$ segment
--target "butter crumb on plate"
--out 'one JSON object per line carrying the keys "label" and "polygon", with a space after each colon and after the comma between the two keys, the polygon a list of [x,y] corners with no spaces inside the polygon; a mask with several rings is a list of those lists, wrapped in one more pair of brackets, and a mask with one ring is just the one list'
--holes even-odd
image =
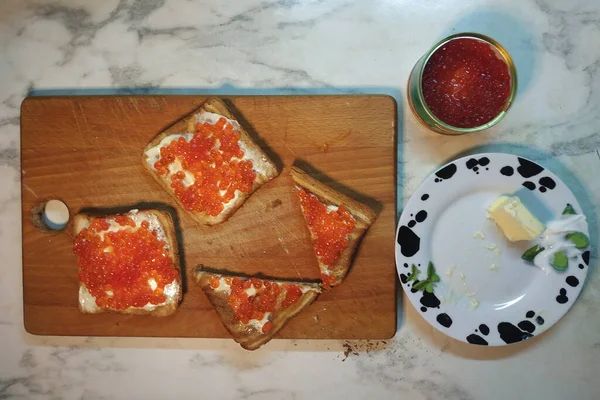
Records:
{"label": "butter crumb on plate", "polygon": [[471,311],[475,310],[479,305],[479,303],[477,299],[472,297],[473,298],[470,298],[469,306]]}
{"label": "butter crumb on plate", "polygon": [[453,264],[449,266],[449,267],[445,273],[446,276],[451,277],[453,275],[453,271],[456,269],[456,265]]}
{"label": "butter crumb on plate", "polygon": [[485,234],[481,231],[477,231],[473,233],[473,238],[477,239],[481,239],[481,240],[485,239]]}

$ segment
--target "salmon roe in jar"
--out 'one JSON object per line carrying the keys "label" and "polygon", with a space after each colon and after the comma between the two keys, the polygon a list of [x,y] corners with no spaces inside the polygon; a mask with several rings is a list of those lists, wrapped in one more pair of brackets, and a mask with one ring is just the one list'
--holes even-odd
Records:
{"label": "salmon roe in jar", "polygon": [[472,128],[483,125],[493,120],[504,109],[511,92],[511,77],[506,62],[499,57],[491,45],[480,40],[469,38],[460,38],[449,41],[434,52],[425,66],[422,78],[422,89],[425,102],[433,114],[446,124],[461,128]]}
{"label": "salmon roe in jar", "polygon": [[[245,152],[239,145],[240,135],[225,118],[220,118],[215,124],[205,123],[196,125],[196,131],[188,142],[183,136],[160,149],[160,158],[154,165],[155,172],[170,178],[172,188],[186,210],[190,211],[203,212],[212,216],[217,216],[223,211],[224,205],[234,199],[237,191],[246,194],[251,193],[256,175],[253,169],[253,161],[244,159]],[[181,167],[177,168],[179,162]]]}
{"label": "salmon roe in jar", "polygon": [[355,221],[344,205],[340,205],[336,210],[328,210],[326,206],[313,194],[301,188],[297,188],[297,192],[299,196],[303,212],[308,226],[314,237],[314,246],[317,257],[321,263],[330,267],[335,265],[344,249],[346,248],[349,242],[349,235],[355,228]]}
{"label": "salmon roe in jar", "polygon": [[[98,307],[122,310],[132,307],[143,307],[149,304],[157,305],[166,302],[164,291],[165,285],[171,284],[178,276],[178,272],[166,247],[167,243],[158,239],[156,231],[151,231],[148,221],[144,221],[138,226],[129,216],[117,216],[112,220],[114,224],[103,218],[95,218],[88,228],[81,231],[74,240],[73,251],[78,256],[79,272],[79,280],[94,297]],[[109,228],[115,229],[115,223],[118,229],[114,231],[108,231]],[[154,279],[155,288],[149,284]]]}
{"label": "salmon roe in jar", "polygon": [[[287,308],[298,302],[302,295],[302,289],[297,285],[289,283],[274,283],[267,280],[261,280],[256,278],[242,279],[236,277],[230,280],[230,285],[231,291],[227,298],[227,301],[234,311],[234,318],[244,324],[248,324],[252,320],[262,321],[268,313],[270,313]],[[268,320],[262,327],[262,333],[268,333],[272,328],[272,323]],[[215,290],[219,285],[219,278],[214,277],[210,284]]]}

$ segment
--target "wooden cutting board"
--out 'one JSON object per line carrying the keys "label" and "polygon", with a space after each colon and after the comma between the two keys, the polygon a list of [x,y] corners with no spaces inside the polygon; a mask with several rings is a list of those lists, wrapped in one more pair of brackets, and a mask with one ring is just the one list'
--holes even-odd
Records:
{"label": "wooden cutting board", "polygon": [[141,154],[147,143],[165,128],[201,105],[206,98],[197,96],[77,96],[73,97],[31,97],[22,103],[21,125],[24,318],[26,331],[33,334],[53,335],[192,337],[229,337],[202,291],[184,275],[184,298],[179,310],[173,315],[162,318],[108,314],[85,315],[78,310],[77,260],[72,251],[72,225],[59,232],[42,232],[32,224],[32,210],[45,200],[56,198],[65,201],[72,215],[86,208],[103,209],[109,212],[148,207],[166,208],[175,215],[182,245],[185,275],[197,264],[248,274],[260,273],[279,278],[319,279],[319,271],[309,235],[289,175],[289,167],[295,163],[323,182],[348,195],[373,207],[380,214],[364,239],[348,276],[343,284],[323,294],[279,333],[278,338],[355,339],[381,339],[393,337],[396,329],[396,277],[394,257],[395,197],[396,191],[395,160],[396,102],[388,96],[249,96],[228,98],[240,121],[283,170],[280,176],[258,190],[227,222],[215,227],[198,226],[147,173],[141,163]]}

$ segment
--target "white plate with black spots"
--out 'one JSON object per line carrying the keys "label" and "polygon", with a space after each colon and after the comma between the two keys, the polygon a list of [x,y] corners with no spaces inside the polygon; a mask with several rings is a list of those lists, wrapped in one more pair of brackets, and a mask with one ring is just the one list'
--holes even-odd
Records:
{"label": "white plate with black spots", "polygon": [[[519,342],[540,334],[557,322],[576,301],[587,275],[590,252],[588,247],[578,258],[570,259],[568,268],[564,271],[551,270],[548,274],[520,257],[533,242],[510,243],[492,220],[488,218],[487,207],[501,195],[516,195],[544,224],[559,217],[567,204],[571,204],[578,214],[583,212],[573,193],[556,175],[532,161],[514,155],[494,153],[488,153],[465,157],[449,163],[424,180],[408,202],[399,221],[396,239],[396,266],[405,292],[410,301],[430,324],[442,332],[458,340],[479,345],[500,346]],[[439,281],[428,268],[430,261]],[[428,288],[434,293],[426,291],[427,282],[431,283]]]}

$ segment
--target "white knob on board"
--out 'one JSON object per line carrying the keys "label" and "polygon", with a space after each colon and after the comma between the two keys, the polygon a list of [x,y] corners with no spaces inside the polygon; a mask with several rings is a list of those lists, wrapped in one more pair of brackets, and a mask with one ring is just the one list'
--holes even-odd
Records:
{"label": "white knob on board", "polygon": [[57,230],[64,228],[67,224],[69,220],[69,211],[65,203],[59,200],[51,200],[46,203],[44,208],[43,215],[44,222],[50,229]]}

